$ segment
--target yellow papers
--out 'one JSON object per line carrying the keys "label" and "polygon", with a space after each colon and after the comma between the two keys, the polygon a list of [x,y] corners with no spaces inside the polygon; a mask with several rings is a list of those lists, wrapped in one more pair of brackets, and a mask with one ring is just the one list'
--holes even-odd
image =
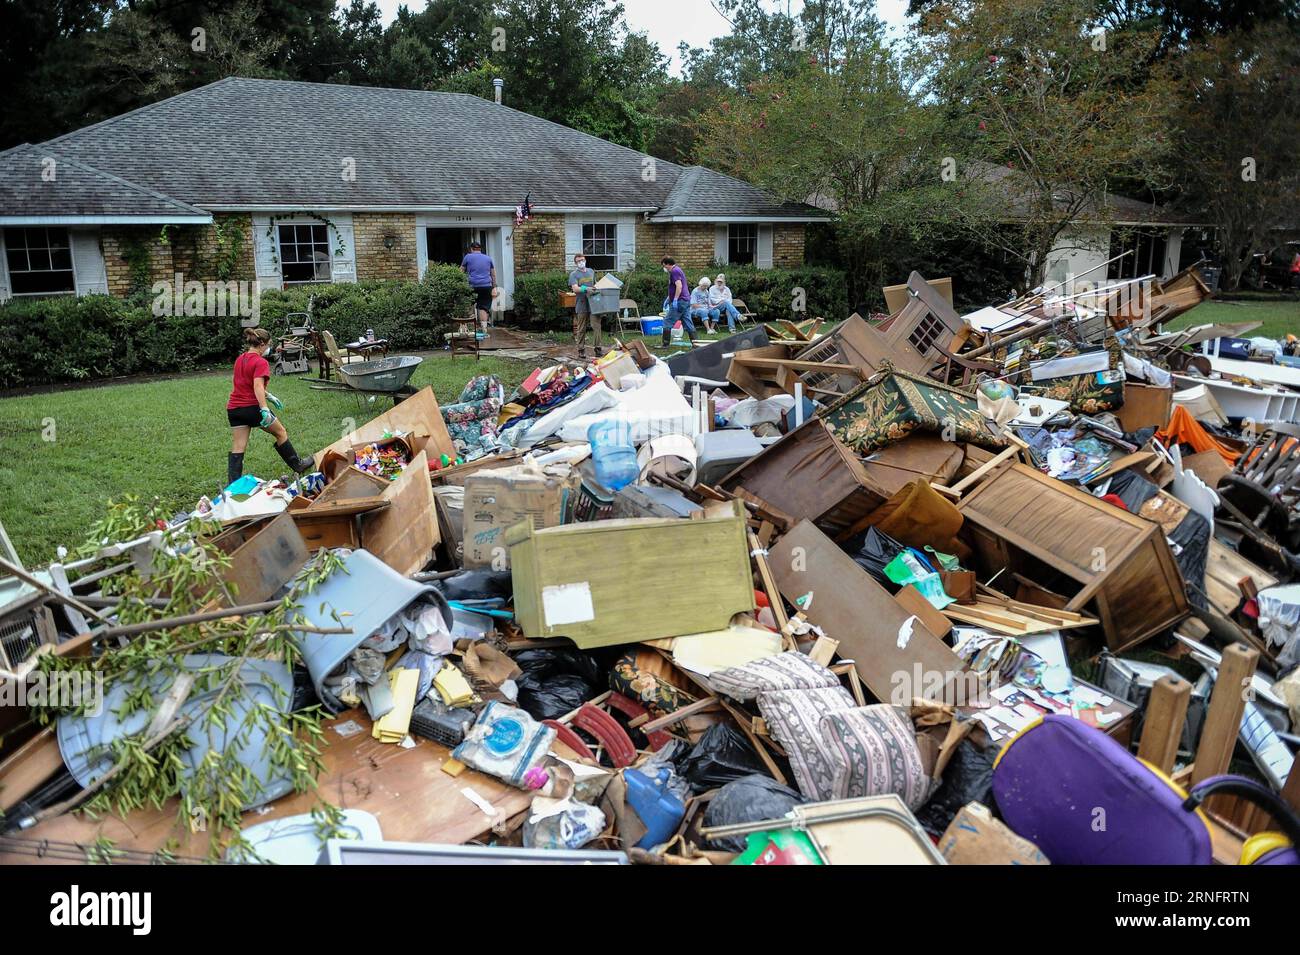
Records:
{"label": "yellow papers", "polygon": [[781,653],[781,635],[761,628],[734,625],[727,629],[677,637],[672,640],[673,662],[680,667],[705,676],[716,670],[737,666]]}
{"label": "yellow papers", "polygon": [[400,743],[409,734],[409,727],[419,681],[419,670],[400,668],[388,672],[389,684],[394,704],[393,709],[374,723],[372,734],[374,738],[386,743]]}

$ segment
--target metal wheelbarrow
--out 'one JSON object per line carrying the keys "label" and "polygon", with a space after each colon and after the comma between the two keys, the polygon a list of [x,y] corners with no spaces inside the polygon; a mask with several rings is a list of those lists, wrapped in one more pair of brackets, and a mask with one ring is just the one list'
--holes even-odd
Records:
{"label": "metal wheelbarrow", "polygon": [[337,370],[346,384],[355,390],[373,393],[390,393],[400,391],[408,382],[423,359],[417,356],[395,356],[378,359],[339,365]]}

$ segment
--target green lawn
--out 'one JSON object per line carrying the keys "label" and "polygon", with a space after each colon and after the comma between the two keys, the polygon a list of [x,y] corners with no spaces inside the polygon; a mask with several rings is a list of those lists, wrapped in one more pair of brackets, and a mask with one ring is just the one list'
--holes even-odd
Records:
{"label": "green lawn", "polygon": [[[88,526],[102,514],[106,501],[128,494],[156,497],[167,507],[187,511],[203,494],[215,495],[224,484],[230,437],[224,410],[230,387],[229,371],[180,378],[64,390],[29,396],[0,399],[0,516],[23,562],[34,567],[54,558],[57,545],[72,547],[83,542]],[[271,389],[285,404],[281,417],[299,454],[308,454],[330,444],[357,425],[392,406],[383,397],[361,405],[354,394],[311,390],[306,375],[272,378]],[[476,373],[497,373],[511,390],[534,366],[506,359],[435,356],[427,357],[411,381],[417,386],[432,385],[440,403],[456,401],[465,382]],[[245,472],[267,477],[288,473],[267,434],[254,433],[245,460]]]}
{"label": "green lawn", "polygon": [[1165,326],[1165,330],[1176,330],[1202,324],[1259,321],[1263,323],[1259,328],[1246,334],[1277,339],[1284,338],[1286,334],[1300,335],[1300,300],[1274,299],[1270,300],[1228,301],[1210,301],[1197,306]]}

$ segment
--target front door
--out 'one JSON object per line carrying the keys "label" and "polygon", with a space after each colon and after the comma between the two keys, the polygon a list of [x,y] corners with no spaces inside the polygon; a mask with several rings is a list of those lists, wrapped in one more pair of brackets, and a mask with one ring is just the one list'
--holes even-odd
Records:
{"label": "front door", "polygon": [[469,250],[470,242],[477,241],[481,243],[487,252],[486,230],[481,229],[454,227],[447,228],[431,227],[425,230],[428,262],[459,266],[464,256]]}

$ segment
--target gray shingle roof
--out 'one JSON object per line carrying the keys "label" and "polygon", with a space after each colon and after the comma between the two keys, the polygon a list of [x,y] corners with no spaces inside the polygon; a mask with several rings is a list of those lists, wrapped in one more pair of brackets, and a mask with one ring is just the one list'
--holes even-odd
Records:
{"label": "gray shingle roof", "polygon": [[693,166],[684,169],[677,179],[663,204],[654,215],[655,219],[683,216],[726,216],[735,214],[732,210],[740,208],[751,209],[750,215],[781,217],[824,217],[823,211],[798,203],[780,203],[773,200],[751,185],[705,167]]}
{"label": "gray shingle roof", "polygon": [[117,220],[166,221],[180,216],[202,222],[211,219],[208,213],[86,164],[48,147],[23,144],[0,153],[0,221],[9,218],[63,216],[97,220]]}
{"label": "gray shingle roof", "polygon": [[[675,187],[687,169],[656,159],[654,179],[643,178],[647,155],[471,95],[231,77],[54,139],[49,146],[70,157],[204,208],[324,208],[480,206],[511,207],[530,194],[535,207],[656,209],[672,199],[675,205],[708,200],[707,214],[738,216],[760,215],[780,208],[751,186],[706,169],[708,188],[679,195]],[[355,160],[355,181],[344,177],[346,159]]]}
{"label": "gray shingle roof", "polygon": [[[1191,225],[1204,224],[1203,219],[1168,207],[1116,194],[1106,196],[1105,206],[1090,204],[1079,212],[1079,221],[1100,221],[1118,224],[1167,225]],[[1023,218],[1034,195],[1033,187],[1023,172],[1003,165],[976,161],[968,166],[968,175],[1000,189],[1001,197],[1006,203],[1007,221],[1011,222]],[[1060,185],[1053,196],[1061,206],[1075,196],[1068,185]]]}

